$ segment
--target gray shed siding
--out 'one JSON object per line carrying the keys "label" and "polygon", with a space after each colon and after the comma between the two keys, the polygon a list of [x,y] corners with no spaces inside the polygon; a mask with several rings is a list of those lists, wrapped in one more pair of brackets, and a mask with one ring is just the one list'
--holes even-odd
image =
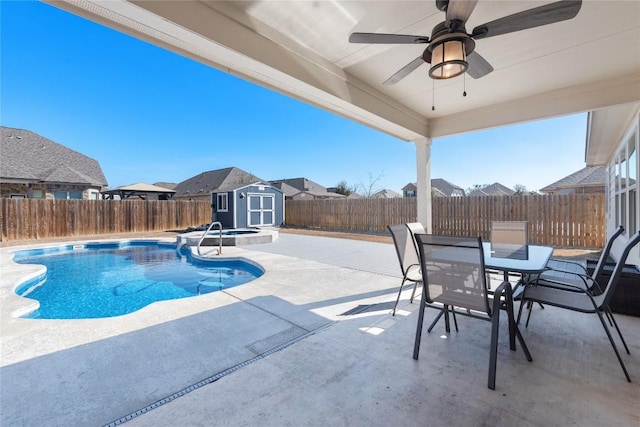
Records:
{"label": "gray shed siding", "polygon": [[[221,222],[224,229],[254,227],[263,225],[267,226],[272,225],[278,227],[284,225],[284,193],[280,190],[274,187],[267,185],[250,185],[233,191],[227,192],[228,212],[222,212],[218,211],[217,198],[218,193],[212,193],[213,214],[212,220]],[[273,210],[272,215],[269,211],[271,201]]]}

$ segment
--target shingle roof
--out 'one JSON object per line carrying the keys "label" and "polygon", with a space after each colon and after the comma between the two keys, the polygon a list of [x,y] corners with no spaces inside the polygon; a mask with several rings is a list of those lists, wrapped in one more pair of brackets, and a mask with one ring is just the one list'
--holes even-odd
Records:
{"label": "shingle roof", "polygon": [[30,131],[6,127],[0,127],[1,136],[0,141],[0,179],[14,179],[30,181],[65,183],[87,184],[93,186],[106,186],[107,182],[100,166],[97,161]]}
{"label": "shingle roof", "polygon": [[192,177],[178,184],[175,188],[175,197],[182,197],[195,196],[217,192],[224,192],[231,191],[249,185],[265,181],[247,172],[235,167],[231,167],[223,169],[207,171]]}
{"label": "shingle roof", "polygon": [[514,195],[515,191],[512,189],[501,184],[496,182],[484,188],[484,191],[491,195]]}
{"label": "shingle roof", "polygon": [[[435,178],[431,180],[431,184],[432,190],[440,193],[445,196],[451,196],[454,194],[454,190],[460,190],[464,195],[464,189],[443,179]],[[417,183],[409,183],[403,187],[401,191],[409,191],[417,189]]]}
{"label": "shingle roof", "polygon": [[372,198],[398,198],[403,196],[400,194],[390,189],[384,189],[377,192],[372,195]]}
{"label": "shingle roof", "polygon": [[137,192],[160,193],[174,193],[174,190],[159,186],[146,183],[136,183],[134,184],[126,185],[118,187],[108,191],[112,192],[119,191],[133,191]]}
{"label": "shingle roof", "polygon": [[464,195],[464,189],[443,179],[437,178],[431,180],[431,184],[432,188],[435,188],[446,196],[450,196],[454,195],[454,190],[460,190]]}
{"label": "shingle roof", "polygon": [[551,192],[566,188],[571,188],[589,186],[604,186],[606,179],[606,166],[588,166],[563,178],[541,189],[542,192]]}
{"label": "shingle roof", "polygon": [[482,188],[475,189],[470,192],[469,196],[510,196],[515,194],[515,191],[499,183],[494,183]]}
{"label": "shingle roof", "polygon": [[154,182],[153,185],[164,188],[168,189],[173,190],[176,188],[177,184],[178,183],[164,182]]}
{"label": "shingle roof", "polygon": [[302,191],[284,182],[275,182],[271,181],[270,184],[279,189],[284,193],[286,197],[292,197],[301,192]]}
{"label": "shingle roof", "polygon": [[[342,197],[336,193],[327,192],[327,188],[313,181],[303,178],[292,178],[290,179],[283,179],[270,181],[270,184],[277,188],[281,189],[288,197],[299,193],[300,192],[305,192],[318,197]],[[292,191],[290,188],[286,189],[286,186],[296,188],[298,191],[293,194],[288,193]]]}

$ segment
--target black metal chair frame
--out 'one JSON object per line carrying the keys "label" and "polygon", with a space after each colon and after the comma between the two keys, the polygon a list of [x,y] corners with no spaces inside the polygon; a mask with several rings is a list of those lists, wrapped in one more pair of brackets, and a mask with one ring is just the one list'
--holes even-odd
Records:
{"label": "black metal chair frame", "polygon": [[[397,233],[402,232],[406,232],[409,237],[413,240],[411,231],[406,224],[399,224],[397,225],[388,225],[387,227],[392,236],[398,259],[403,276],[402,280],[392,312],[392,316],[395,316],[396,309],[400,299],[401,294],[405,284],[405,282],[410,281],[415,282],[410,300],[410,302],[413,302],[417,286],[423,282],[420,280],[416,281],[408,277],[411,272],[412,267],[420,268],[420,264],[411,264],[405,267],[405,255],[401,253],[400,243],[398,239],[399,237]],[[416,251],[416,258],[417,256],[417,250],[414,240],[413,244]]]}
{"label": "black metal chair frame", "polygon": [[[575,277],[581,279],[576,282],[584,284],[584,289],[588,290],[593,294],[601,293],[602,289],[598,284],[597,280],[602,273],[614,242],[624,231],[623,227],[619,226],[613,234],[609,237],[605,246],[598,260],[596,267],[590,276],[584,264],[575,261],[551,258],[550,264],[572,264],[584,271],[580,273],[570,271],[556,267],[547,267],[546,271],[558,271]],[[544,274],[544,272],[539,276],[534,279],[539,281],[543,280],[550,286],[564,287],[565,283],[561,278],[556,278]],[[573,286],[569,286],[567,290],[573,290]]]}
{"label": "black metal chair frame", "polygon": [[[527,282],[540,286],[552,287],[574,292],[581,292],[585,290],[589,292],[593,295],[600,295],[603,291],[603,287],[599,284],[598,279],[602,273],[614,242],[624,231],[623,227],[619,226],[613,234],[609,237],[605,246],[600,256],[596,267],[591,275],[581,263],[569,260],[555,259],[551,259],[556,263],[573,264],[584,270],[584,274],[560,269],[556,267],[548,267],[546,271],[560,271],[570,276],[574,276],[577,280],[568,282],[562,278],[550,277],[543,274],[530,278]],[[612,311],[608,307],[604,312],[611,326],[615,321]],[[528,311],[525,327],[528,327],[532,312],[532,305],[530,302],[527,307]],[[519,323],[521,311],[520,309],[517,322]],[[626,344],[622,338],[624,345],[628,352]]]}
{"label": "black metal chair frame", "polygon": [[[431,299],[428,289],[429,279],[425,261],[424,245],[430,243],[423,241],[423,235],[416,235],[419,247],[423,278],[423,289],[419,312],[414,345],[413,358],[418,361],[424,318],[425,307],[434,307],[434,303],[442,303],[445,307],[429,328],[428,332],[444,313],[447,332],[449,332],[449,323],[448,316],[449,312],[469,317],[491,322],[491,333],[490,354],[488,378],[488,388],[495,390],[495,386],[497,363],[498,337],[501,310],[506,309],[508,317],[510,349],[516,351],[516,338],[518,339],[528,361],[532,362],[532,357],[515,321],[514,314],[512,286],[506,281],[502,282],[493,292],[493,298],[489,298],[486,280],[483,249],[481,239],[477,238],[477,247],[479,254],[479,262],[484,289],[486,312],[482,315],[464,307],[456,306],[466,311],[455,310],[454,306],[447,303],[446,298]],[[475,249],[476,246],[467,246]],[[463,238],[468,242],[469,238]],[[443,236],[449,238],[452,236]]]}
{"label": "black metal chair frame", "polygon": [[597,314],[628,382],[632,382],[610,331],[602,313],[608,314],[610,321],[617,331],[627,353],[631,354],[609,307],[610,302],[620,277],[629,253],[640,241],[640,230],[628,240],[611,276],[606,287],[600,295],[594,295],[588,290],[575,285],[572,290],[543,286],[537,286],[534,281],[526,285],[521,296],[521,303],[518,315],[518,323],[525,303],[532,301],[539,302],[577,312]]}

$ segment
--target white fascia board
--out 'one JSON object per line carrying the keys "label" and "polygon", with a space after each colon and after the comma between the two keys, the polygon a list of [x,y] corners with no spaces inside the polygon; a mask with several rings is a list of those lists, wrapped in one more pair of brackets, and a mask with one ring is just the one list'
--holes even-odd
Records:
{"label": "white fascia board", "polygon": [[640,73],[636,73],[599,82],[569,87],[518,100],[495,105],[429,120],[429,137],[436,138],[531,121],[588,111],[628,103],[640,101]]}
{"label": "white fascia board", "polygon": [[604,165],[608,164],[615,152],[619,147],[619,143],[624,139],[626,134],[634,122],[637,121],[640,114],[640,102],[636,103],[632,103],[601,109],[590,112],[587,127],[585,158],[587,166]]}
{"label": "white fascia board", "polygon": [[88,19],[102,24],[239,77],[332,112],[409,142],[427,133],[428,123],[424,117],[309,51],[304,51],[303,47],[288,48],[267,38],[201,2],[157,1],[43,0],[48,3]]}

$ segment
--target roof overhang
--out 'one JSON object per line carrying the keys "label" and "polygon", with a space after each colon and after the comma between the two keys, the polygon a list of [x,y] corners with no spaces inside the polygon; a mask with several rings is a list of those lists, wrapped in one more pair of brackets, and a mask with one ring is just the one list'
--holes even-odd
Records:
{"label": "roof overhang", "polygon": [[588,166],[606,165],[613,155],[634,117],[640,113],[640,103],[629,103],[604,109],[594,110],[588,114],[586,142],[585,159]]}
{"label": "roof overhang", "polygon": [[[348,35],[354,31],[426,34],[444,17],[432,1],[395,2],[391,1],[211,1],[207,0],[163,1],[135,0],[45,0],[56,6],[242,78],[304,101],[405,140],[414,140],[424,137],[434,138],[568,114],[603,109],[640,100],[640,7],[633,1],[584,1],[578,15],[573,20],[477,41],[476,49],[496,68],[494,72],[478,80],[457,78],[435,83],[425,76],[426,66],[392,87],[380,84],[389,76],[421,53],[424,47],[409,45],[364,45],[348,43]],[[479,1],[469,21],[469,27],[549,2],[550,1],[491,1]],[[463,84],[470,95],[462,98]]]}

